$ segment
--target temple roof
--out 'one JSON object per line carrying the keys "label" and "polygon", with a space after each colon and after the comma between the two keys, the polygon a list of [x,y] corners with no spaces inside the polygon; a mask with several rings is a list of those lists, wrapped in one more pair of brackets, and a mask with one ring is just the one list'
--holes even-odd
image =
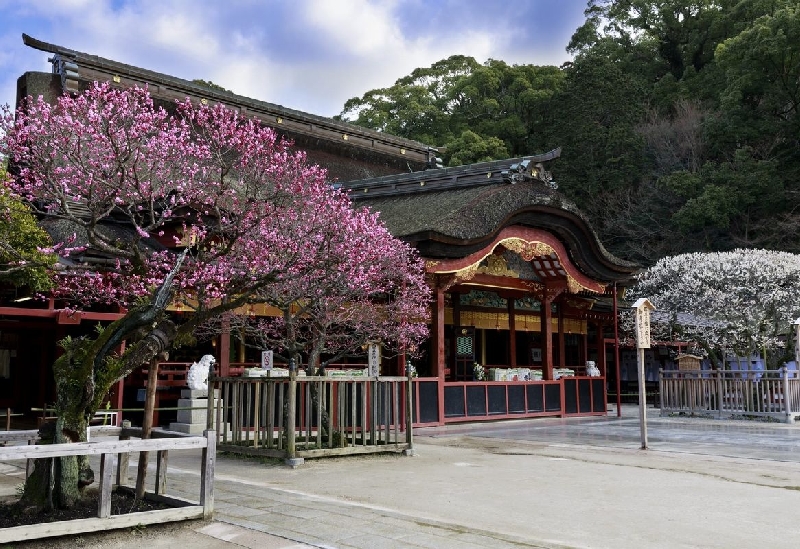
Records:
{"label": "temple roof", "polygon": [[[588,277],[603,283],[628,281],[638,269],[637,265],[614,256],[605,249],[583,213],[554,188],[555,184],[548,178],[531,177],[531,170],[524,172],[518,167],[524,164],[541,167],[540,157],[526,157],[404,174],[343,183],[354,202],[378,212],[392,234],[416,246],[420,254],[427,259],[454,259],[463,258],[484,248],[496,240],[503,230],[514,226],[543,230],[555,236],[569,253],[571,261]],[[511,177],[526,172],[528,177]]]}
{"label": "temple roof", "polygon": [[415,164],[425,163],[429,157],[429,147],[416,141],[394,136],[362,127],[243,96],[227,91],[219,90],[187,80],[122,63],[35,39],[23,33],[23,41],[27,46],[53,54],[54,73],[61,75],[62,86],[66,91],[79,92],[82,83],[97,81],[110,81],[122,86],[148,85],[152,97],[170,101],[181,100],[188,96],[198,100],[219,102],[239,109],[242,113],[259,119],[267,125],[291,136],[326,141],[341,146],[387,156],[402,162],[404,169],[406,161]]}

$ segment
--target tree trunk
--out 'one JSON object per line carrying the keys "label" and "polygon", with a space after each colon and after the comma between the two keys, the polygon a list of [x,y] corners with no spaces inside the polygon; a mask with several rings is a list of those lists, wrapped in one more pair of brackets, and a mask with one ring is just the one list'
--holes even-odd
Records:
{"label": "tree trunk", "polygon": [[[312,401],[312,413],[315,417],[318,410],[321,415],[321,420],[318,429],[322,432],[323,438],[331,442],[335,442],[342,434],[338,432],[329,432],[328,428],[329,422],[329,415],[327,409],[321,405],[320,398],[316,383],[310,384],[310,394]],[[326,376],[325,363],[320,360],[321,354],[321,350],[316,347],[311,352],[309,356],[309,363],[307,367],[307,375]]]}
{"label": "tree trunk", "polygon": [[[149,364],[144,414],[142,426],[142,439],[149,439],[151,434],[155,404],[155,397],[157,388],[158,360],[154,358]],[[143,499],[145,492],[145,486],[147,475],[147,468],[149,461],[149,452],[144,451],[140,453],[138,464],[136,488],[136,498]]]}
{"label": "tree trunk", "polygon": [[[88,456],[68,456],[57,458],[55,466],[56,474],[54,486],[54,504],[60,508],[70,508],[82,498],[85,487],[94,482],[94,473],[89,464]],[[56,421],[55,444],[79,442],[87,442],[87,436],[88,422],[85,416],[76,417],[71,420],[64,416],[60,416]]]}
{"label": "tree trunk", "polygon": [[[178,258],[173,269],[154,293],[150,302],[129,312],[125,316],[99,331],[94,338],[66,338],[59,342],[65,353],[54,361],[53,369],[57,395],[55,411],[58,419],[50,425],[42,425],[42,442],[59,444],[87,441],[89,419],[93,416],[114,383],[167,349],[176,336],[176,328],[172,322],[161,317],[171,297],[171,284],[188,252],[184,252]],[[33,473],[26,482],[22,500],[41,509],[70,508],[82,497],[85,487],[94,482],[94,473],[89,466],[88,456],[73,456],[36,461]],[[127,350],[123,357],[115,357],[116,348],[126,339],[138,333],[142,329],[147,330],[144,336]]]}
{"label": "tree trunk", "polygon": [[[69,456],[57,458],[35,460],[33,473],[26,481],[22,500],[27,503],[41,509],[70,508],[82,498],[85,487],[94,482],[94,473],[89,464],[88,456]],[[57,408],[59,415],[55,420],[47,421],[40,426],[40,436],[44,444],[60,444],[87,441],[88,420],[82,410],[66,410],[61,396]]]}

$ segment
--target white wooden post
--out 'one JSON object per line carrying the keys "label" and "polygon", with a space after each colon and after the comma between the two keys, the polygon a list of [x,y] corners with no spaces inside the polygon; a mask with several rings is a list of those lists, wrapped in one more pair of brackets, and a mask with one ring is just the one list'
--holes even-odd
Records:
{"label": "white wooden post", "polygon": [[161,450],[157,452],[156,476],[154,489],[154,493],[158,495],[162,495],[166,493],[167,472],[168,458],[168,450]]}
{"label": "white wooden post", "polygon": [[648,449],[646,418],[646,398],[644,365],[645,361],[645,349],[650,348],[650,312],[656,308],[652,304],[647,298],[641,298],[636,301],[632,307],[635,312],[636,335],[638,354],[639,407],[640,423],[641,449]]}

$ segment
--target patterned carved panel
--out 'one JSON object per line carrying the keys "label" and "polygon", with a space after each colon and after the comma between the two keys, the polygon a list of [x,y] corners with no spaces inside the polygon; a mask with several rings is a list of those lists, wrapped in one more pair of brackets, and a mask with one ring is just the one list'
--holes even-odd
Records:
{"label": "patterned carved panel", "polygon": [[460,294],[460,304],[469,306],[493,308],[507,308],[507,300],[499,296],[497,293],[488,291],[473,290],[465,294]]}
{"label": "patterned carved panel", "polygon": [[526,296],[515,300],[515,309],[521,311],[541,311],[541,302],[538,300],[530,296]]}
{"label": "patterned carved panel", "polygon": [[525,261],[518,253],[510,250],[505,250],[503,256],[507,262],[508,268],[518,273],[519,278],[525,280],[530,280],[539,281],[541,280],[532,267],[529,261]]}
{"label": "patterned carved panel", "polygon": [[459,336],[456,340],[456,352],[458,356],[467,356],[471,357],[474,356],[473,341],[473,336]]}

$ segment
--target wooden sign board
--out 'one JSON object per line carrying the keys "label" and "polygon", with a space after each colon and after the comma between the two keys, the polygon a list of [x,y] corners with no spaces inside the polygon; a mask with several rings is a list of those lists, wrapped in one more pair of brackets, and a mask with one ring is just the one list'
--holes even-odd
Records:
{"label": "wooden sign board", "polygon": [[273,370],[273,350],[266,350],[262,351],[261,360],[261,368],[264,370]]}
{"label": "wooden sign board", "polygon": [[684,371],[685,370],[700,370],[702,357],[694,355],[688,354],[681,354],[677,356],[678,364],[678,370]]}
{"label": "wooden sign board", "polygon": [[381,351],[380,345],[375,343],[370,343],[368,349],[368,375],[371,377],[376,377],[380,375],[380,371]]}

